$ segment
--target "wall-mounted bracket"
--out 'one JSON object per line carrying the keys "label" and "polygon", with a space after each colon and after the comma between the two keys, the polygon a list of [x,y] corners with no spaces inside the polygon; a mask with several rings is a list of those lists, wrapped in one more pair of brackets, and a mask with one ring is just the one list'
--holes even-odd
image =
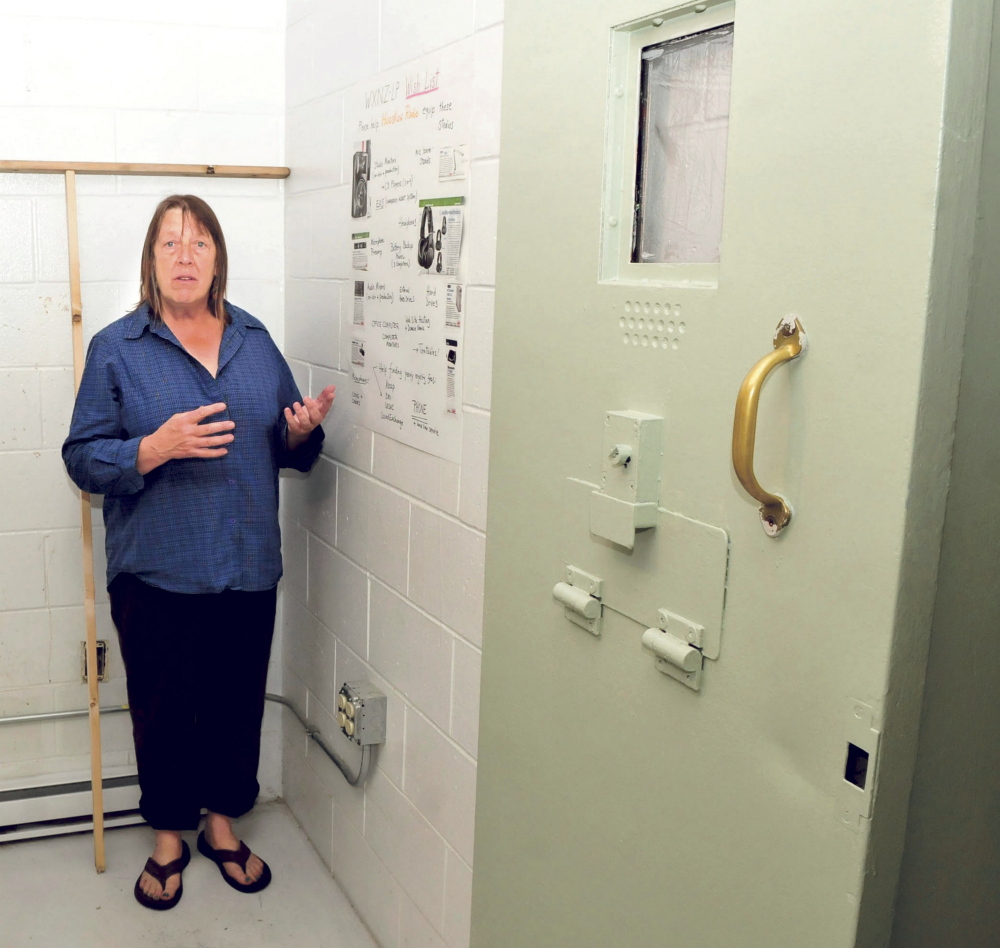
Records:
{"label": "wall-mounted bracket", "polygon": [[572,566],[567,566],[565,572],[566,580],[555,585],[553,589],[553,597],[564,606],[564,614],[567,619],[595,635],[601,635],[603,607],[601,601],[603,590],[603,581],[599,578]]}
{"label": "wall-mounted bracket", "polygon": [[642,645],[656,656],[656,669],[695,691],[700,691],[704,662],[702,650],[704,627],[663,609],[658,609],[658,628],[648,628],[642,637]]}

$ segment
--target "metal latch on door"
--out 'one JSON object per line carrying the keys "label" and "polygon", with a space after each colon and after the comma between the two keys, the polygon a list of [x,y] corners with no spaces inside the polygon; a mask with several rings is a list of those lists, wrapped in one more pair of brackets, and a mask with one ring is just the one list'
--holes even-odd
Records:
{"label": "metal latch on door", "polygon": [[601,488],[591,493],[590,516],[590,533],[630,550],[634,548],[636,531],[656,527],[658,515],[663,418],[635,411],[608,411],[605,416]]}

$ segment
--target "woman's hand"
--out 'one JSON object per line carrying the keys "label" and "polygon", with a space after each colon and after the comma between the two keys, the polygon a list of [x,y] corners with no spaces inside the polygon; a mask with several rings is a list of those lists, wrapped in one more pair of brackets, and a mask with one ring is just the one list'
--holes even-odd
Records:
{"label": "woman's hand", "polygon": [[284,414],[288,426],[287,445],[289,450],[294,450],[303,444],[314,429],[321,424],[333,404],[335,395],[335,386],[331,385],[323,389],[317,398],[304,397],[303,403],[295,402],[291,408],[285,407]]}
{"label": "woman's hand", "polygon": [[224,445],[234,441],[235,422],[229,420],[205,424],[200,424],[204,419],[227,409],[225,403],[216,403],[173,415],[152,434],[141,439],[137,459],[137,471],[143,475],[172,459],[187,458],[211,458],[222,457],[228,453]]}

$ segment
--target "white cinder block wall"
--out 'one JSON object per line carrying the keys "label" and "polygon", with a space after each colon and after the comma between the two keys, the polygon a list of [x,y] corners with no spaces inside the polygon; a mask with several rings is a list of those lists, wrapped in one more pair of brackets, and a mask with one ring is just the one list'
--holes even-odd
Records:
{"label": "white cinder block wall", "polygon": [[[205,0],[181,6],[138,0],[38,0],[30,5],[0,4],[0,159],[283,165],[285,0]],[[78,495],[63,471],[59,452],[72,409],[72,360],[64,190],[60,176],[0,175],[0,501],[0,716],[86,707],[86,687],[81,684],[81,641],[85,638]],[[283,324],[283,185],[277,182],[80,176],[78,182],[84,320],[87,335],[131,309],[138,296],[139,252],[149,218],[159,198],[176,191],[200,193],[215,207],[228,238],[231,264],[230,299],[258,315],[281,343]],[[89,774],[89,728],[85,720],[57,723],[0,725],[0,788],[62,781]],[[123,673],[103,587],[104,557],[97,556],[99,636],[110,641],[112,682],[103,687],[102,704],[124,702]],[[133,769],[128,715],[103,717],[104,764],[107,775]],[[266,795],[280,791],[279,717],[271,711],[262,772]],[[103,546],[103,530],[96,530],[95,543]]]}
{"label": "white cinder block wall", "polygon": [[348,255],[351,130],[344,128],[346,89],[455,42],[474,42],[473,151],[468,208],[468,275],[462,463],[449,463],[348,423],[348,405],[335,406],[323,455],[309,478],[284,478],[285,607],[284,689],[352,765],[360,756],[334,724],[335,698],[341,682],[368,678],[388,694],[388,738],[365,789],[354,789],[286,714],[284,796],[383,948],[410,946],[464,948],[469,938],[478,717],[499,126],[502,0],[384,0],[367,3],[291,0],[287,39],[287,162],[294,171],[286,186],[286,350],[302,386],[314,392],[332,382],[348,395],[353,282]]}

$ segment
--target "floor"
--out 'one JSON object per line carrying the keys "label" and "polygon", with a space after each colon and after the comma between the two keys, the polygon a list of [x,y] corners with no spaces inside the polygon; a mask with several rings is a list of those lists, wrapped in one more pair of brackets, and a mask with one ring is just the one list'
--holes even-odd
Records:
{"label": "floor", "polygon": [[0,945],[4,948],[126,948],[288,948],[378,948],[285,805],[279,802],[261,805],[237,824],[241,836],[270,864],[274,880],[264,892],[249,896],[234,891],[224,884],[215,865],[196,853],[194,833],[187,834],[193,857],[184,874],[184,895],[175,909],[157,913],[141,907],[133,898],[133,884],[151,850],[151,831],[144,825],[106,831],[106,873],[98,875],[93,866],[93,838],[90,833],[0,844]]}

